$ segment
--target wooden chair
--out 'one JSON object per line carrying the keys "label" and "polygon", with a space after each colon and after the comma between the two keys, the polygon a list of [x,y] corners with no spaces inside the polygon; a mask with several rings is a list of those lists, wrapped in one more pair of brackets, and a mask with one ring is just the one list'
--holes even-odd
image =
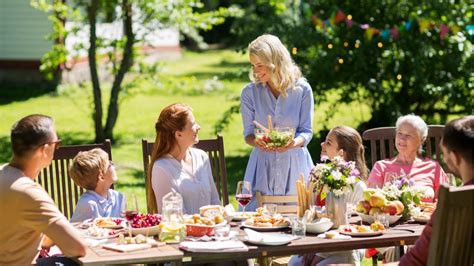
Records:
{"label": "wooden chair", "polygon": [[474,234],[473,211],[474,185],[470,185],[462,187],[450,187],[442,184],[439,191],[439,198],[434,217],[432,235],[429,248],[428,265],[438,266],[439,265],[474,265]]}
{"label": "wooden chair", "polygon": [[[256,192],[257,207],[262,207],[266,204],[276,204],[277,206],[276,212],[283,214],[297,214],[297,195],[291,196],[280,196],[266,195],[262,195],[261,192]],[[284,257],[275,257],[263,259],[259,259],[259,264],[263,265],[282,266],[287,265],[291,257],[289,255]],[[296,203],[293,205],[287,205],[287,203]]]}
{"label": "wooden chair", "polygon": [[[391,158],[395,156],[395,151],[396,151],[394,142],[395,138],[395,127],[378,127],[380,128],[375,128],[364,131],[362,135],[363,140],[370,141],[370,147],[371,165],[373,166],[376,161],[388,158]],[[441,163],[442,161],[440,156],[441,152],[439,145],[444,129],[444,125],[428,125],[428,135],[424,145],[426,152],[426,156],[434,159]]]}
{"label": "wooden chair", "polygon": [[[277,212],[283,214],[295,214],[297,211],[297,197],[296,195],[292,196],[279,196],[267,195],[263,195],[259,192],[256,192],[257,207],[263,207],[263,205],[268,203],[272,203],[277,205]],[[295,203],[295,205],[288,205],[285,203]]]}
{"label": "wooden chair", "polygon": [[40,185],[47,191],[57,205],[60,211],[69,219],[70,219],[76,206],[78,200],[80,196],[85,190],[75,184],[73,180],[69,176],[68,170],[72,160],[80,151],[86,151],[96,148],[100,148],[107,152],[111,161],[112,159],[111,143],[110,140],[105,140],[104,143],[96,144],[61,146],[55,151],[53,160],[50,166],[42,170],[37,180]]}
{"label": "wooden chair", "polygon": [[[209,157],[210,162],[215,184],[216,184],[217,190],[222,203],[224,206],[229,204],[228,190],[227,183],[227,175],[225,159],[223,136],[218,135],[216,139],[209,139],[201,140],[193,147],[206,151]],[[148,168],[150,161],[154,143],[146,140],[142,138],[142,147],[143,163],[145,176],[145,180],[147,180],[146,175],[147,177]],[[151,188],[151,184],[145,184],[147,192]]]}

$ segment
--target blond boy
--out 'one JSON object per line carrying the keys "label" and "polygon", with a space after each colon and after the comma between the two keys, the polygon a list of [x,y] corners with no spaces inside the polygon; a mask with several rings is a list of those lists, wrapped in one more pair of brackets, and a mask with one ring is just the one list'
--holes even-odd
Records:
{"label": "blond boy", "polygon": [[108,158],[108,154],[102,150],[97,148],[89,151],[80,152],[73,160],[68,173],[77,185],[88,190],[80,197],[70,222],[80,222],[91,218],[110,217],[120,217],[121,213],[125,208],[125,203],[124,196],[120,193],[110,188],[113,183],[117,181],[117,177],[113,162]]}

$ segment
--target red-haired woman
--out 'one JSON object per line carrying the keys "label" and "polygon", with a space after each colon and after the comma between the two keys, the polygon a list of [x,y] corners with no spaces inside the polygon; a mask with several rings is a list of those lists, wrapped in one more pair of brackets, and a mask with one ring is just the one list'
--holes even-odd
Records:
{"label": "red-haired woman", "polygon": [[152,187],[148,191],[147,197],[150,210],[154,213],[162,213],[162,197],[173,190],[179,193],[183,198],[183,212],[189,214],[198,213],[201,206],[212,204],[220,204],[219,196],[213,179],[212,172],[208,156],[204,151],[191,147],[198,142],[198,132],[201,128],[196,122],[191,108],[184,104],[177,103],[168,106],[163,109],[155,125],[156,134],[156,138],[151,157],[151,163],[147,178]]}

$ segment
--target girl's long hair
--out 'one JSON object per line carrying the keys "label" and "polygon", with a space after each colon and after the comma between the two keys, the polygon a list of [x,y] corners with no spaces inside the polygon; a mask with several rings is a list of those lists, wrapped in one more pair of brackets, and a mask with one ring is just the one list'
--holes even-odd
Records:
{"label": "girl's long hair", "polygon": [[150,213],[157,213],[157,205],[155,196],[152,185],[152,173],[154,162],[170,152],[177,144],[174,132],[183,130],[185,127],[189,116],[192,110],[189,106],[179,103],[175,103],[166,107],[162,110],[156,123],[155,124],[156,137],[151,156],[150,163],[148,167],[147,179],[147,183],[149,187],[147,191],[147,195],[148,209]]}
{"label": "girl's long hair", "polygon": [[338,148],[344,150],[345,157],[344,160],[349,161],[354,161],[363,181],[367,180],[368,173],[368,169],[366,165],[364,153],[365,151],[360,134],[354,129],[350,127],[346,126],[335,126],[331,131],[336,137]]}
{"label": "girl's long hair", "polygon": [[[278,37],[269,34],[265,34],[260,36],[249,44],[248,49],[249,55],[253,55],[259,58],[264,65],[270,70],[271,74],[270,79],[275,86],[277,91],[281,93],[281,95],[286,96],[288,88],[292,88],[295,83],[302,75],[298,66],[294,63],[288,50],[282,43]],[[255,78],[252,68],[248,77],[254,82],[258,82]]]}

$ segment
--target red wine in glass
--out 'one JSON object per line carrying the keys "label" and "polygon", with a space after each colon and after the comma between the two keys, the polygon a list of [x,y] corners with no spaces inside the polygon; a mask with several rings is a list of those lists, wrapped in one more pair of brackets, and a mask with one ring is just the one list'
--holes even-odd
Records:
{"label": "red wine in glass", "polygon": [[250,194],[237,194],[236,197],[236,199],[242,207],[246,207],[250,202],[252,198],[252,195]]}
{"label": "red wine in glass", "polygon": [[134,217],[138,215],[138,211],[134,210],[130,210],[128,211],[124,211],[124,215],[126,219],[130,221],[131,219],[132,221]]}
{"label": "red wine in glass", "polygon": [[247,181],[239,181],[237,185],[236,194],[236,199],[242,207],[243,213],[245,213],[245,208],[249,203],[252,199],[252,196],[251,183]]}

